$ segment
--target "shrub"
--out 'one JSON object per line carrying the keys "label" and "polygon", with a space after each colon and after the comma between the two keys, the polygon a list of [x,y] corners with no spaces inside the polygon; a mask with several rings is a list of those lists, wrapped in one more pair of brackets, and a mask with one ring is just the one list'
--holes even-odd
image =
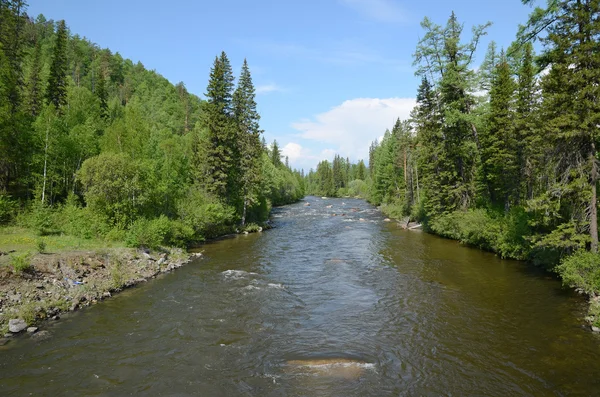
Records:
{"label": "shrub", "polygon": [[248,223],[250,224],[246,224],[244,230],[245,231],[249,233],[253,233],[257,232],[262,229],[261,228],[260,226],[254,223]]}
{"label": "shrub", "polygon": [[595,295],[600,293],[600,255],[584,250],[579,250],[573,254],[562,259],[560,264],[555,269],[557,273],[561,276],[565,285],[576,288],[589,295]]}
{"label": "shrub", "polygon": [[46,251],[46,243],[44,239],[41,238],[36,241],[36,243],[37,251],[40,253],[45,253]]}
{"label": "shrub", "polygon": [[24,253],[22,254],[12,254],[10,257],[10,263],[15,273],[20,274],[32,271],[32,266],[30,260],[31,256],[30,253]]}
{"label": "shrub", "polygon": [[166,216],[162,215],[158,218],[150,220],[143,218],[138,219],[132,226],[127,233],[126,238],[126,245],[133,247],[145,247],[155,249],[165,245],[173,246],[184,247],[192,240],[194,233],[192,228],[180,221],[176,220],[169,220]]}
{"label": "shrub", "polygon": [[5,223],[11,220],[14,216],[16,212],[17,208],[17,203],[8,195],[0,192],[0,224]]}

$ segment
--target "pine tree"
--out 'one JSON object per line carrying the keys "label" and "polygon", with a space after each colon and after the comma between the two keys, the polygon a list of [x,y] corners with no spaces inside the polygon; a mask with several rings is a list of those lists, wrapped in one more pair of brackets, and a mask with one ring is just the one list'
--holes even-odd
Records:
{"label": "pine tree", "polygon": [[492,204],[504,206],[505,211],[508,211],[511,205],[518,201],[519,191],[519,178],[518,147],[514,129],[513,104],[513,97],[515,90],[515,84],[511,74],[511,70],[503,51],[492,75],[490,93],[490,105],[487,128],[482,131],[481,140],[481,157],[484,179],[487,184]]}
{"label": "pine tree", "polygon": [[281,156],[282,156],[280,151],[279,146],[276,140],[274,140],[272,145],[271,152],[271,160],[274,166],[278,168],[281,163]]}
{"label": "pine tree", "polygon": [[61,20],[58,25],[49,76],[48,85],[46,92],[47,103],[55,105],[53,106],[60,111],[62,107],[66,104],[67,98],[67,52],[67,33],[65,21]]}
{"label": "pine tree", "polygon": [[[261,178],[261,154],[262,150],[261,137],[261,131],[259,125],[260,116],[256,110],[255,91],[248,65],[246,60],[244,60],[237,87],[234,93],[232,102],[235,121],[237,129],[238,162],[240,196],[242,201],[241,222],[243,226],[246,222],[247,206],[257,201],[258,195],[257,190],[259,186]],[[286,157],[286,166],[288,166],[287,161]]]}
{"label": "pine tree", "polygon": [[106,78],[101,70],[98,72],[98,76],[96,85],[96,89],[95,93],[99,100],[100,104],[100,113],[101,117],[106,118],[108,115],[108,95],[106,87]]}
{"label": "pine tree", "polygon": [[430,193],[429,199],[433,200],[429,209],[435,212],[451,211],[468,208],[474,199],[479,140],[477,130],[471,114],[475,104],[472,94],[474,77],[471,64],[480,39],[486,32],[489,23],[474,28],[471,42],[461,43],[462,26],[453,12],[444,28],[431,23],[427,18],[421,24],[426,31],[425,36],[420,41],[415,54],[415,64],[419,66],[417,72],[422,78],[430,78],[438,93],[440,124],[441,131],[437,134],[444,140],[436,154],[437,189],[428,189]]}
{"label": "pine tree", "polygon": [[226,55],[223,51],[220,57],[216,57],[211,72],[206,94],[207,102],[205,109],[205,120],[207,127],[207,138],[208,146],[206,150],[207,174],[205,183],[208,191],[215,193],[221,198],[229,200],[229,194],[232,187],[230,182],[235,176],[234,172],[236,164],[235,156],[236,138],[235,126],[233,122],[232,95],[234,86],[232,68]]}
{"label": "pine tree", "polygon": [[27,87],[28,89],[28,105],[29,111],[32,117],[37,117],[41,111],[42,103],[42,88],[41,77],[40,75],[42,66],[41,53],[41,41],[38,40],[36,44],[33,61]]}
{"label": "pine tree", "polygon": [[520,200],[533,199],[534,188],[542,160],[540,156],[544,142],[537,123],[538,99],[537,86],[533,61],[533,45],[528,42],[523,47],[524,51],[519,63],[515,110],[515,129],[516,139],[518,143],[517,160],[519,168],[519,182],[521,186]]}
{"label": "pine tree", "polygon": [[598,166],[596,142],[598,138],[598,126],[600,122],[600,44],[600,34],[600,3],[596,0],[565,0],[549,2],[547,10],[536,10],[532,15],[526,31],[521,34],[527,37],[527,32],[538,32],[545,26],[548,34],[544,39],[545,51],[542,58],[550,65],[550,71],[542,80],[543,93],[542,116],[544,120],[544,127],[555,148],[554,163],[558,172],[554,191],[562,192],[558,198],[561,208],[574,220],[577,233],[588,233],[591,252],[598,252],[597,196]]}

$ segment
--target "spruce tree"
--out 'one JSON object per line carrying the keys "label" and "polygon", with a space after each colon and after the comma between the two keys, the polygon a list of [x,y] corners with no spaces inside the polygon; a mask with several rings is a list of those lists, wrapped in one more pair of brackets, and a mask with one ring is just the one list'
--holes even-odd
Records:
{"label": "spruce tree", "polygon": [[232,104],[236,127],[237,138],[238,174],[238,182],[242,204],[241,217],[241,222],[243,226],[246,221],[247,207],[258,200],[258,189],[261,178],[261,154],[262,150],[261,137],[261,131],[259,125],[260,116],[257,111],[255,97],[255,89],[252,80],[250,71],[246,60],[244,60],[237,87],[233,95]]}
{"label": "spruce tree", "polygon": [[220,56],[216,57],[212,68],[206,94],[207,102],[205,109],[205,119],[207,128],[206,169],[207,174],[205,182],[207,190],[226,200],[230,199],[229,194],[232,187],[230,181],[234,177],[235,165],[235,159],[236,135],[233,121],[232,96],[234,86],[232,68],[226,55],[223,51]]}
{"label": "spruce tree", "polygon": [[60,111],[62,107],[66,104],[67,98],[67,69],[68,65],[67,60],[67,33],[65,21],[61,20],[58,24],[50,71],[46,93],[47,102],[54,105],[54,107]]}
{"label": "spruce tree", "polygon": [[550,66],[550,71],[542,80],[543,93],[542,114],[546,134],[552,141],[554,148],[554,158],[555,168],[558,172],[553,190],[560,193],[555,195],[563,213],[567,214],[578,233],[588,233],[591,252],[598,252],[597,190],[598,176],[597,144],[600,119],[600,42],[600,3],[596,0],[565,0],[549,2],[548,8],[544,10],[539,9],[534,12],[527,27],[522,36],[538,32],[545,27],[548,34],[543,40],[545,49],[542,59]]}
{"label": "spruce tree", "polygon": [[491,78],[490,103],[487,128],[482,131],[481,138],[481,159],[484,179],[487,183],[492,204],[503,205],[506,212],[516,202],[519,194],[519,183],[518,144],[514,129],[513,104],[513,97],[515,90],[515,84],[511,74],[511,70],[503,51]]}
{"label": "spruce tree", "polygon": [[42,103],[42,88],[41,77],[40,75],[42,66],[41,53],[41,41],[38,40],[35,47],[35,50],[27,87],[28,91],[28,104],[29,112],[32,117],[37,117],[41,111]]}

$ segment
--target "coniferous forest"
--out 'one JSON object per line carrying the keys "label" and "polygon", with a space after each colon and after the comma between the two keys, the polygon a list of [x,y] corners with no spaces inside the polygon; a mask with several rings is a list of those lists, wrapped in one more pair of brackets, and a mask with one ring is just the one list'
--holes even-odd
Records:
{"label": "coniferous forest", "polygon": [[23,0],[0,0],[0,222],[35,229],[40,235],[62,234],[127,242],[131,246],[185,245],[236,230],[253,229],[267,219],[271,206],[293,202],[304,196],[302,177],[281,162],[278,147],[270,149],[262,137],[250,68],[245,60],[237,80],[225,51],[215,57],[213,67],[206,74],[208,81],[204,101],[188,92],[183,82],[174,85],[160,75],[69,31],[65,21],[46,20],[42,14],[34,19],[27,15],[26,4]]}
{"label": "coniferous forest", "polygon": [[[520,27],[518,37],[509,48],[499,48],[492,40],[482,65],[474,65],[475,53],[490,24],[473,27],[470,37],[455,14],[442,26],[426,18],[421,22],[422,34],[413,56],[416,73],[422,80],[416,94],[417,104],[408,120],[398,120],[379,142],[373,142],[369,151],[368,173],[359,176],[353,170],[354,186],[365,184],[360,193],[341,189],[338,194],[360,194],[392,216],[407,217],[422,223],[426,230],[483,249],[495,252],[502,257],[528,260],[558,272],[566,283],[594,296],[600,293],[600,257],[598,253],[598,215],[597,211],[598,147],[600,122],[600,2],[591,0],[549,1],[547,7],[534,9],[527,25]],[[321,163],[315,173],[308,173],[308,192],[330,195],[343,186],[336,180],[336,159],[331,167],[329,162]],[[534,53],[534,43],[540,43],[540,53]]]}

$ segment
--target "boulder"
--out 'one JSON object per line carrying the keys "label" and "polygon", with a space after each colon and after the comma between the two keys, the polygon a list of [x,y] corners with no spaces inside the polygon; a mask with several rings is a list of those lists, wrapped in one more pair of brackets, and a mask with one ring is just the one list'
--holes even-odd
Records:
{"label": "boulder", "polygon": [[387,218],[386,219],[385,217],[384,222],[391,222],[391,219]]}
{"label": "boulder", "polygon": [[26,329],[27,329],[27,323],[22,319],[12,319],[10,320],[9,321],[9,331],[13,333],[18,333]]}
{"label": "boulder", "polygon": [[600,332],[600,327],[592,326],[591,328],[593,332],[597,332],[596,333]]}

